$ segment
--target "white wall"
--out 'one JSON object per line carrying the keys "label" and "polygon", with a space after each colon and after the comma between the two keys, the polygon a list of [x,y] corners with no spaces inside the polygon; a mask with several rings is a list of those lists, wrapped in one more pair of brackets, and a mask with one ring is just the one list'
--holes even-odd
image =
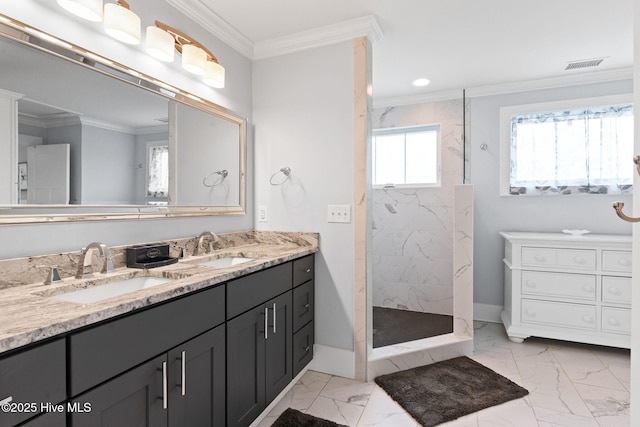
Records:
{"label": "white wall", "polygon": [[[311,231],[320,233],[320,251],[316,257],[315,293],[316,297],[316,342],[321,345],[353,351],[354,298],[353,281],[354,248],[353,241],[353,224],[327,223],[327,204],[353,204],[353,111],[354,105],[353,86],[353,45],[351,41],[274,58],[254,62],[254,118],[256,149],[255,175],[256,206],[267,206],[268,221],[256,223],[257,229]],[[269,182],[271,175],[286,166],[291,168],[291,178],[282,186],[272,186]]]}
{"label": "white wall", "polygon": [[[563,229],[587,229],[599,234],[631,234],[631,226],[618,218],[611,206],[613,201],[620,200],[630,205],[631,196],[585,195],[526,197],[528,196],[499,196],[499,118],[500,107],[506,106],[627,93],[632,93],[632,81],[621,81],[473,98],[469,99],[469,113],[467,117],[467,141],[470,148],[470,170],[466,172],[470,182],[475,188],[475,238],[474,303],[496,306],[503,306],[503,269],[504,243],[498,232],[503,231],[526,231],[559,232]],[[482,144],[487,144],[487,150],[479,149]]]}
{"label": "white wall", "polygon": [[[93,23],[73,17],[52,1],[23,0],[0,3],[0,12],[147,74],[222,105],[251,120],[252,97],[251,62],[245,57],[236,52],[178,11],[163,1],[151,0],[137,0],[131,3],[132,10],[141,17],[143,26],[151,25],[157,19],[187,33],[202,43],[215,54],[226,69],[226,84],[224,89],[213,89],[203,84],[200,79],[192,77],[183,71],[178,60],[172,64],[164,64],[143,53],[143,47],[125,45],[107,36],[103,31],[100,23]],[[194,236],[206,229],[218,232],[226,232],[253,229],[253,172],[253,139],[250,129],[248,135],[247,215],[241,216],[102,222],[32,225],[0,226],[0,242],[12,242],[0,245],[0,259],[78,249],[90,242],[97,240],[109,245],[119,245],[180,237]]]}

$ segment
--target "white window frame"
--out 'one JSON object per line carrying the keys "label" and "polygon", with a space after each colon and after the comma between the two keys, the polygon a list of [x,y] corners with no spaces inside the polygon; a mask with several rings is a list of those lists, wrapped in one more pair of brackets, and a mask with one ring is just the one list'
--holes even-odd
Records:
{"label": "white window frame", "polygon": [[[438,123],[434,123],[430,124],[387,128],[373,129],[374,134],[402,134],[425,131],[436,130],[437,135],[436,146],[436,183],[394,184],[380,184],[372,185],[372,189],[395,188],[432,188],[441,187],[442,183],[441,170],[441,150],[442,146],[441,141],[441,125]],[[375,153],[372,153],[372,176],[374,168],[373,162],[375,162]]]}
{"label": "white window frame", "polygon": [[515,196],[510,191],[511,155],[511,119],[514,116],[539,112],[576,109],[629,103],[633,102],[633,94],[622,94],[620,95],[615,95],[567,100],[532,104],[519,105],[500,108],[500,196]]}

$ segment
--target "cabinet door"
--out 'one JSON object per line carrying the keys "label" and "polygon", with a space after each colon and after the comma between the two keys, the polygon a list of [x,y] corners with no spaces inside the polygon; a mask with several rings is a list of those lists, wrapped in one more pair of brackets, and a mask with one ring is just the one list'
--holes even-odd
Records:
{"label": "cabinet door", "polygon": [[88,392],[78,397],[71,403],[80,408],[87,403],[91,405],[90,410],[86,412],[75,412],[71,414],[71,427],[167,427],[167,411],[163,405],[169,396],[163,394],[163,362],[167,362],[165,356],[160,356],[127,372]]}
{"label": "cabinet door", "polygon": [[241,315],[227,322],[227,426],[247,426],[265,409],[265,366],[264,362],[265,354],[265,309],[263,305]]}
{"label": "cabinet door", "polygon": [[191,340],[168,353],[169,375],[169,427],[191,426],[210,427],[217,426],[224,427],[225,423],[225,344],[225,327],[222,325]]}
{"label": "cabinet door", "polygon": [[66,412],[55,412],[57,413],[50,412],[52,413],[43,414],[23,424],[20,424],[20,427],[66,427]]}
{"label": "cabinet door", "polygon": [[268,405],[289,383],[293,379],[292,372],[293,330],[292,323],[293,319],[292,312],[292,292],[290,291],[273,299],[266,303],[266,311],[268,315],[266,341],[265,357],[266,371],[266,404]]}

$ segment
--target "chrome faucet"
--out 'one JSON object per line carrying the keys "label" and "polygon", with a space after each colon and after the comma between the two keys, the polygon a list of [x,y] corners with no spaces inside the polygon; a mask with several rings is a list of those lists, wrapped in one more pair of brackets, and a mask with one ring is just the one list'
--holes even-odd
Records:
{"label": "chrome faucet", "polygon": [[[205,238],[209,237],[210,240],[208,246],[208,252],[213,252],[213,244],[220,240],[216,234],[209,231],[204,231],[196,237],[196,244],[194,249],[193,256],[199,256],[199,249]],[[207,251],[204,252],[207,253]]]}
{"label": "chrome faucet", "polygon": [[89,264],[85,265],[85,260],[88,253],[93,253],[97,250],[99,255],[101,255],[104,259],[102,268],[100,272],[104,274],[115,270],[111,259],[111,255],[106,245],[99,242],[92,242],[84,248],[82,248],[78,261],[77,272],[75,278],[80,279],[85,276],[85,266],[92,266],[91,257],[89,259]]}

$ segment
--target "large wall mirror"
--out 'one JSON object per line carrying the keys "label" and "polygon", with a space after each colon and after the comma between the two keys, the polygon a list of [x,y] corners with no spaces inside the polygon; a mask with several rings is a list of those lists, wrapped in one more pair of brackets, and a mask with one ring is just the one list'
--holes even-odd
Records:
{"label": "large wall mirror", "polygon": [[246,156],[246,120],[225,109],[119,65],[72,45],[48,37],[17,22],[0,20],[0,158],[6,173],[0,181],[0,223],[38,222],[162,216],[245,214]]}

